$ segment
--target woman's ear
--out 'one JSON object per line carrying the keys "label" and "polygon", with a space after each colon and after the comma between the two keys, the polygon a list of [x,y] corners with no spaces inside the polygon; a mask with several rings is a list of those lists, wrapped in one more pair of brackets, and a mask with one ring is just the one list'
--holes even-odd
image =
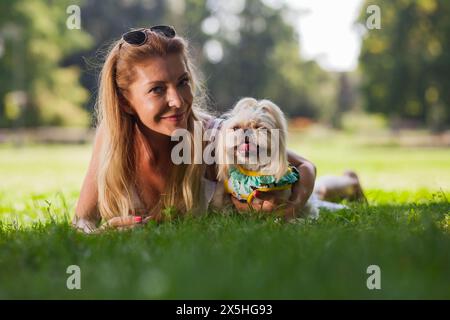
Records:
{"label": "woman's ear", "polygon": [[123,111],[129,115],[136,118],[137,114],[133,108],[131,106],[124,94],[120,93],[119,94],[119,104]]}

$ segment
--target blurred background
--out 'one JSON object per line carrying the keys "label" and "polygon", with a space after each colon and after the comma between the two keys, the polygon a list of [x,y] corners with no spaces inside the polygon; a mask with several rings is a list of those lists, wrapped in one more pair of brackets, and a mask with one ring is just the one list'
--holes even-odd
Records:
{"label": "blurred background", "polygon": [[[450,190],[450,18],[450,2],[442,0],[347,1],[319,0],[116,0],[55,1],[47,0],[2,0],[0,4],[0,156],[1,191],[4,195],[22,191],[48,192],[68,188],[75,200],[88,165],[95,122],[93,111],[96,98],[98,75],[106,47],[130,28],[160,24],[170,24],[190,41],[192,54],[202,74],[210,99],[210,108],[219,112],[229,109],[240,97],[247,96],[272,99],[289,117],[290,147],[316,163],[320,174],[339,174],[345,169],[350,168],[360,173],[367,188],[405,190],[425,188],[429,190]],[[69,27],[78,14],[79,29]]]}
{"label": "blurred background", "polygon": [[[342,1],[220,0],[144,0],[90,1],[6,0],[0,3],[0,127],[12,129],[49,126],[88,127],[92,125],[92,112],[96,97],[97,77],[102,56],[108,44],[130,28],[160,24],[173,24],[178,33],[190,39],[193,55],[202,72],[211,98],[212,108],[221,111],[231,107],[239,97],[248,96],[273,99],[299,127],[318,122],[337,129],[355,130],[359,127],[399,129],[426,129],[432,132],[443,132],[450,125],[450,19],[450,3],[438,0],[401,0],[385,2],[356,0]],[[368,5],[378,4],[380,9],[380,29],[369,30],[366,26],[372,14],[367,12]],[[72,13],[65,10],[74,3],[80,7],[80,29],[70,29],[65,25]]]}

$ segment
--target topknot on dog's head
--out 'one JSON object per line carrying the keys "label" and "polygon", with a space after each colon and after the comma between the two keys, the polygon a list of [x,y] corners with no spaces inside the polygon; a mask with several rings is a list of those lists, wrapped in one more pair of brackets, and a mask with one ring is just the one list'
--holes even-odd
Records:
{"label": "topknot on dog's head", "polygon": [[236,103],[236,104],[231,111],[231,114],[236,114],[245,110],[246,111],[255,111],[258,106],[258,101],[255,99],[250,97],[246,97],[241,99]]}
{"label": "topknot on dog's head", "polygon": [[281,110],[276,104],[271,101],[267,99],[257,100],[250,97],[246,97],[239,100],[235,105],[231,111],[229,112],[228,117],[232,117],[239,114],[240,118],[244,119],[249,119],[256,118],[261,120],[266,118],[266,120],[271,119],[270,122],[274,121],[276,123],[272,123],[272,126],[281,129],[284,133],[287,129],[287,123],[284,114]]}
{"label": "topknot on dog's head", "polygon": [[285,132],[287,129],[287,123],[283,112],[282,111],[276,104],[269,100],[265,99],[258,101],[258,106],[261,111],[266,112],[272,115],[276,122],[276,126],[280,129]]}

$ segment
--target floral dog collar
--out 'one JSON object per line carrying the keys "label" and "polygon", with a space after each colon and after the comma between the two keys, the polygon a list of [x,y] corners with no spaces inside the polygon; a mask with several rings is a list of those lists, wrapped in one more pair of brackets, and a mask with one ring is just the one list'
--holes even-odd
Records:
{"label": "floral dog collar", "polygon": [[254,197],[256,191],[267,192],[269,191],[290,189],[294,183],[300,179],[300,174],[296,167],[289,165],[288,170],[277,182],[274,175],[266,175],[253,171],[246,170],[239,166],[231,167],[229,171],[229,178],[224,181],[225,190],[240,201],[244,202],[251,203]]}

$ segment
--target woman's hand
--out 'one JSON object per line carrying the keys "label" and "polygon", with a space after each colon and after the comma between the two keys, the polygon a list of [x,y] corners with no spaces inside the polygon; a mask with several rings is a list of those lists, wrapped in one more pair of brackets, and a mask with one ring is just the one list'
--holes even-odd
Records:
{"label": "woman's hand", "polygon": [[247,202],[241,202],[234,197],[230,195],[233,203],[237,210],[242,212],[254,210],[258,211],[271,212],[276,210],[286,201],[283,201],[283,196],[279,195],[280,191],[262,192],[256,191],[253,200],[249,205]]}
{"label": "woman's hand", "polygon": [[94,233],[97,228],[97,223],[96,219],[90,219],[80,218],[76,215],[74,215],[72,222],[72,226],[81,232],[88,233],[86,234]]}
{"label": "woman's hand", "polygon": [[317,171],[315,165],[308,160],[288,150],[288,161],[298,169],[300,175],[300,179],[294,184],[292,188],[292,192],[287,204],[286,211],[286,219],[295,218],[295,210],[301,210],[305,205],[312,193],[314,189],[315,180]]}
{"label": "woman's hand", "polygon": [[313,191],[316,175],[316,167],[311,162],[300,156],[288,150],[288,161],[298,169],[300,174],[300,179],[293,185],[291,194],[289,200],[287,201],[282,197],[280,191],[262,192],[258,192],[255,194],[255,198],[251,204],[243,203],[231,196],[232,202],[238,211],[245,211],[254,210],[268,212],[272,212],[284,207],[285,213],[285,218],[288,220],[295,217],[296,210],[300,210],[306,203]]}
{"label": "woman's hand", "polygon": [[153,215],[144,217],[142,216],[134,216],[132,215],[124,217],[115,217],[109,220],[98,229],[101,231],[114,229],[119,230],[125,230],[130,229],[144,225],[151,221],[162,222],[164,219],[163,215],[157,214],[159,215]]}
{"label": "woman's hand", "polygon": [[236,209],[240,212],[245,212],[253,210],[263,212],[274,212],[283,210],[285,214],[283,214],[286,219],[290,219],[295,217],[296,208],[299,208],[299,204],[293,202],[289,200],[286,201],[286,197],[282,195],[283,191],[279,191],[261,192],[256,191],[255,196],[250,204],[245,202],[241,202],[234,197],[230,195],[233,203]]}
{"label": "woman's hand", "polygon": [[139,226],[143,224],[143,220],[141,216],[128,216],[124,217],[115,217],[110,219],[100,227],[100,231],[107,230],[115,229],[120,230],[124,230],[133,228]]}
{"label": "woman's hand", "polygon": [[144,225],[150,221],[161,221],[160,217],[156,216],[149,216],[145,217],[139,216],[127,216],[125,217],[116,217],[112,218],[103,224],[99,227],[97,227],[95,222],[90,220],[82,219],[78,219],[73,224],[78,230],[88,234],[97,234],[109,230],[125,230],[130,229]]}

